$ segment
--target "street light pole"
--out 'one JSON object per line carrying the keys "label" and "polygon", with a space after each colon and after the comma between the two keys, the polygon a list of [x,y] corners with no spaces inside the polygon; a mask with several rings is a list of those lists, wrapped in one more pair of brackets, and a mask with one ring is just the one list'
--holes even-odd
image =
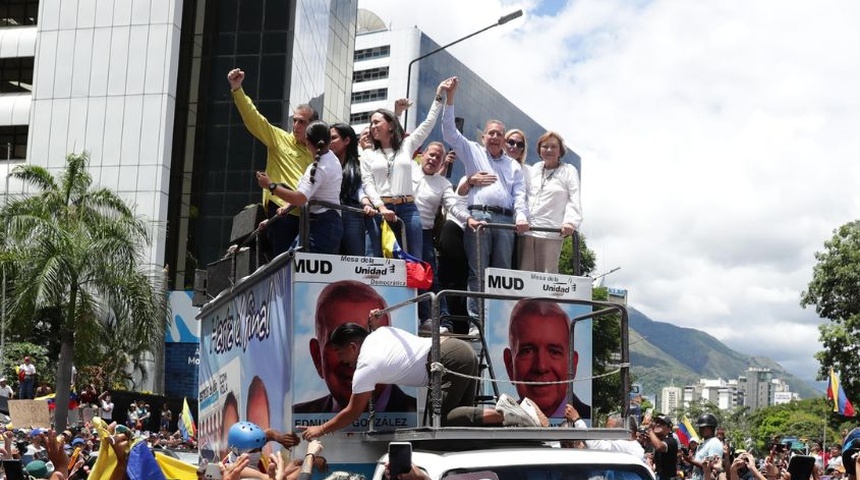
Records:
{"label": "street light pole", "polygon": [[[411,85],[411,73],[413,64],[421,60],[446,49],[454,45],[490,29],[504,24],[523,15],[523,11],[521,9],[500,17],[497,22],[472,33],[431,51],[414,59],[408,64],[407,71],[407,82],[406,96],[409,97],[409,89]],[[408,117],[409,110],[408,108],[404,114],[403,126],[405,130]]]}

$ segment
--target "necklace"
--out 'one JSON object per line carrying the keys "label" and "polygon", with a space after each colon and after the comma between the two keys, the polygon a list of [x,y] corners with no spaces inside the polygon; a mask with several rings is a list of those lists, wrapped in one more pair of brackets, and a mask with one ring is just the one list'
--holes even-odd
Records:
{"label": "necklace", "polygon": [[394,161],[396,155],[396,151],[392,151],[392,153],[390,157],[386,154],[385,155],[384,149],[382,152],[387,162],[387,178],[390,179],[392,175],[393,171]]}
{"label": "necklace", "polygon": [[540,190],[542,191],[546,183],[551,180],[554,175],[558,169],[559,165],[551,169],[550,175],[546,175],[546,171],[547,169],[545,163],[542,167],[541,184]]}

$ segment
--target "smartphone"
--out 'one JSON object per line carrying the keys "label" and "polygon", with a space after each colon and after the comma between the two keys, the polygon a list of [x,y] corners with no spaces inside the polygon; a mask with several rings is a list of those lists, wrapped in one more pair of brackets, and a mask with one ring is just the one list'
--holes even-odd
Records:
{"label": "smartphone", "polygon": [[20,460],[13,460],[9,459],[2,461],[2,465],[5,472],[5,478],[8,480],[23,480],[26,478],[24,472],[22,464]]}
{"label": "smartphone", "polygon": [[220,468],[218,463],[208,463],[206,467],[203,478],[209,480],[221,480],[222,476]]}
{"label": "smartphone", "polygon": [[809,480],[812,474],[813,469],[815,465],[815,457],[806,455],[795,455],[790,458],[788,466],[788,471],[791,476],[791,480]]}
{"label": "smartphone", "polygon": [[407,473],[411,470],[412,460],[412,445],[408,442],[389,442],[388,458],[390,475],[393,480],[396,476],[402,473]]}

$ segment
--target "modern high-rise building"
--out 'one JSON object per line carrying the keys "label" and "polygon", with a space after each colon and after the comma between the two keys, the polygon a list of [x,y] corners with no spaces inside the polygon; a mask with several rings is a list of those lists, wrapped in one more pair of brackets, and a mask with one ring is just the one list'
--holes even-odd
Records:
{"label": "modern high-rise building", "polygon": [[[180,290],[191,286],[194,270],[218,259],[227,245],[234,214],[262,197],[252,172],[265,168],[266,148],[249,135],[233,105],[225,75],[236,66],[246,70],[245,90],[272,124],[287,128],[293,105],[310,102],[325,119],[343,119],[349,116],[357,0],[273,0],[247,1],[165,0],[105,1],[17,0],[0,3],[0,159],[7,170],[22,162],[44,166],[55,172],[63,167],[66,153],[88,151],[95,183],[113,190],[137,206],[137,213],[150,219],[153,244],[149,257],[152,265],[171,265],[171,287]],[[18,194],[23,187],[11,184],[7,190]]]}
{"label": "modern high-rise building", "polygon": [[[136,207],[136,213],[149,219],[153,244],[148,257],[153,266],[169,265],[171,290],[190,289],[195,271],[220,258],[228,244],[233,217],[245,206],[262,200],[253,172],[266,166],[266,148],[249,134],[233,104],[226,76],[231,67],[246,71],[244,89],[271,124],[288,129],[293,106],[310,102],[326,121],[349,118],[357,8],[357,0],[185,0],[13,0],[0,2],[0,170],[4,174],[22,162],[43,166],[56,174],[64,167],[66,153],[88,151],[94,184],[112,189]],[[22,186],[11,183],[1,193],[25,193]]]}
{"label": "modern high-rise building", "polygon": [[661,392],[661,398],[660,411],[669,415],[683,405],[683,391],[680,387],[672,386],[664,387]]}
{"label": "modern high-rise building", "polygon": [[[455,106],[461,131],[471,140],[479,140],[487,119],[501,119],[508,128],[517,128],[525,132],[528,142],[527,164],[538,161],[535,151],[536,139],[552,126],[541,125],[445,49],[412,64],[410,76],[409,67],[412,61],[440,47],[436,42],[416,27],[391,31],[384,21],[371,11],[360,9],[356,40],[350,123],[358,133],[367,126],[372,112],[379,108],[393,109],[395,100],[406,97],[415,102],[406,115],[405,129],[410,132],[424,119],[432,104],[437,86],[443,79],[456,75],[461,79]],[[569,148],[563,160],[574,165],[581,174],[581,158]],[[440,123],[439,121],[427,141],[442,141]],[[456,179],[463,173],[462,165],[455,163],[453,175]]]}
{"label": "modern high-rise building", "polygon": [[769,368],[750,367],[747,371],[747,375],[739,378],[739,387],[744,393],[744,405],[754,410],[768,406],[773,404],[773,374]]}

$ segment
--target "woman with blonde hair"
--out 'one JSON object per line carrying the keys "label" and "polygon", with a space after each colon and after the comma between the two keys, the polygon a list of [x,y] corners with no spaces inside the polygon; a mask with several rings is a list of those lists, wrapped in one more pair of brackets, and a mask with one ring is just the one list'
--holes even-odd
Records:
{"label": "woman with blonde hair", "polygon": [[516,129],[510,129],[505,134],[505,141],[504,148],[506,153],[512,158],[516,160],[521,165],[525,165],[527,154],[527,150],[528,146],[525,134],[522,130]]}
{"label": "woman with blonde hair", "polygon": [[559,228],[559,232],[536,232],[531,230],[521,235],[518,247],[519,255],[519,266],[520,270],[554,273],[558,273],[558,265],[563,239],[578,230],[582,221],[582,213],[580,199],[579,173],[575,167],[562,161],[566,151],[563,138],[556,132],[548,131],[539,138],[536,149],[541,161],[533,165],[528,172],[528,202],[531,227]]}

